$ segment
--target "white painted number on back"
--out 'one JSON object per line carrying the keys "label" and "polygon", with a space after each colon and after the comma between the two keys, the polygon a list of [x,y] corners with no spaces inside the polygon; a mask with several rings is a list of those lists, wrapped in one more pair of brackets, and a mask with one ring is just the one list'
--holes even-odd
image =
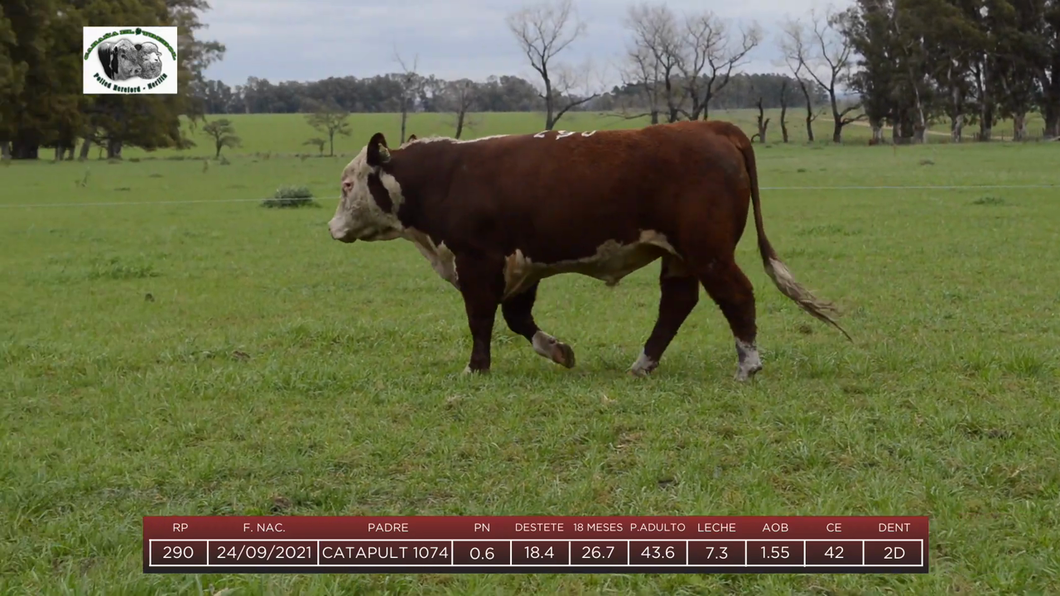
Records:
{"label": "white painted number on back", "polygon": [[[556,139],[559,139],[578,134],[574,131],[562,131],[557,131]],[[594,130],[580,133],[580,136],[585,137],[589,137],[595,134],[598,131]],[[532,136],[535,138],[545,138],[549,131],[542,131]]]}

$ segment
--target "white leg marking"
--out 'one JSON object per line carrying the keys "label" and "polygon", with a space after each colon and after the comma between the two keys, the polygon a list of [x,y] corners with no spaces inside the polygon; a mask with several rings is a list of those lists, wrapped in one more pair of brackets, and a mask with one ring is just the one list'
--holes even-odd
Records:
{"label": "white leg marking", "polygon": [[540,355],[546,358],[552,359],[552,351],[551,346],[556,343],[556,339],[552,336],[542,331],[537,331],[532,339],[532,345],[534,350]]}
{"label": "white leg marking", "polygon": [[464,374],[470,374],[473,372],[469,365],[467,365],[464,370],[463,373]]}
{"label": "white leg marking", "polygon": [[757,350],[755,345],[737,339],[735,343],[738,356],[738,368],[735,377],[736,381],[747,381],[762,369],[762,364]]}
{"label": "white leg marking", "polygon": [[567,368],[572,368],[575,364],[575,359],[573,350],[568,346],[547,333],[539,330],[532,338],[532,348],[540,355]]}
{"label": "white leg marking", "polygon": [[643,377],[649,374],[658,366],[658,362],[651,359],[642,351],[637,360],[633,364],[630,369],[630,373],[636,376]]}

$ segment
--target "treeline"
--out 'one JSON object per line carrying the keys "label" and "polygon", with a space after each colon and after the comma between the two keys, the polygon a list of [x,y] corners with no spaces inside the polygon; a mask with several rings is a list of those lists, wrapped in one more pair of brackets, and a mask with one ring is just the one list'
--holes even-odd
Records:
{"label": "treeline", "polygon": [[[335,77],[309,82],[285,81],[274,83],[262,78],[250,77],[245,84],[230,86],[219,80],[196,81],[192,86],[192,92],[207,114],[298,113],[313,111],[320,104],[331,104],[347,112],[387,113],[400,112],[408,76],[404,72],[365,78]],[[449,81],[428,75],[417,85],[409,106],[412,111],[427,112],[513,112],[545,111],[545,102],[537,88],[527,80],[514,76],[490,76],[483,83],[466,79]],[[711,99],[711,107],[719,109],[754,108],[761,97],[766,109],[779,108],[786,101],[791,107],[803,107],[802,97],[793,97],[796,83],[792,77],[774,74],[738,74],[732,75],[730,83]],[[625,84],[577,105],[573,110],[610,111],[634,109],[641,92],[636,84]],[[814,104],[825,102],[826,94],[814,86],[811,92]],[[571,100],[581,99],[574,95]]]}
{"label": "treeline", "polygon": [[858,55],[849,81],[860,94],[865,115],[875,131],[874,139],[882,140],[882,126],[892,126],[895,140],[922,142],[929,124],[936,121],[949,122],[953,141],[961,141],[966,125],[978,125],[977,139],[991,140],[992,129],[1001,118],[1013,120],[1015,141],[1028,138],[1027,115],[1038,110],[1044,117],[1046,137],[1060,137],[1060,0],[857,0],[849,10],[832,15],[825,25],[840,31],[842,44]]}
{"label": "treeline", "polygon": [[[1027,138],[1027,115],[1038,110],[1045,117],[1047,136],[1060,137],[1060,0],[855,0],[854,5],[842,11],[831,8],[784,21],[777,42],[806,109],[806,132],[812,142],[816,104],[831,112],[833,141],[840,143],[844,126],[864,118],[874,130],[874,142],[883,141],[883,127],[892,126],[894,142],[922,142],[931,123],[948,120],[954,141],[961,141],[965,125],[979,124],[978,139],[989,140],[999,119],[1013,120],[1016,141]],[[659,121],[706,117],[716,98],[737,83],[732,74],[765,39],[755,22],[738,28],[709,11],[678,14],[664,3],[648,3],[629,7],[625,24],[631,36],[625,63],[627,78],[640,93],[639,102]],[[861,101],[843,101],[842,89],[854,90]],[[531,32],[557,12],[531,19]],[[564,15],[573,0],[553,0]],[[578,26],[568,26],[567,31],[578,32]]]}
{"label": "treeline", "polygon": [[[710,96],[708,108],[723,110],[757,108],[760,100],[764,109],[793,108],[805,108],[807,100],[799,90],[799,81],[792,76],[779,74],[754,74],[736,73],[731,76],[727,84]],[[644,84],[628,83],[612,90],[607,97],[601,97],[601,103],[606,103],[609,110],[634,110],[638,109],[649,110],[648,106],[643,100]],[[824,105],[827,100],[827,93],[811,81],[808,86],[809,96],[808,100],[811,107]],[[681,86],[685,85],[681,79],[675,79],[674,83]]]}
{"label": "treeline", "polygon": [[[580,65],[562,62],[563,55],[586,31],[570,0],[548,0],[510,12],[505,23],[536,77],[495,76],[482,81],[438,79],[397,58],[400,72],[364,78],[334,77],[309,83],[250,78],[241,86],[204,79],[203,70],[225,54],[221,43],[199,39],[209,0],[1,0],[0,5],[0,149],[4,158],[36,159],[41,148],[54,148],[57,159],[73,158],[78,144],[83,159],[95,144],[115,159],[129,144],[147,149],[193,146],[180,125],[180,115],[196,120],[206,114],[400,112],[403,137],[408,112],[452,112],[458,138],[473,112],[543,111],[545,129],[551,129],[570,110],[608,111],[629,117],[648,116],[653,123],[708,118],[711,109],[759,108],[759,139],[765,141],[765,109],[781,108],[780,126],[787,141],[789,108],[798,108],[808,140],[814,141],[814,122],[822,113],[831,115],[833,141],[840,142],[845,125],[867,119],[877,143],[889,125],[895,142],[922,142],[931,123],[948,121],[954,141],[961,141],[966,126],[978,125],[977,139],[989,140],[999,119],[1013,120],[1016,140],[1028,138],[1027,115],[1038,111],[1044,116],[1047,136],[1060,137],[1060,0],[857,0],[846,10],[830,9],[783,21],[779,35],[769,40],[756,22],[738,26],[708,11],[677,13],[664,3],[643,3],[627,7],[625,25],[628,36],[621,64],[622,84],[605,90],[590,62]],[[82,95],[82,27],[99,23],[179,26],[178,95]],[[743,72],[751,52],[766,42],[780,45],[786,68],[785,75],[753,75]],[[843,92],[854,89],[852,101]]]}
{"label": "treeline", "polygon": [[[77,142],[81,143],[80,156],[86,157],[93,143],[105,147],[108,157],[120,157],[123,146],[134,145],[148,149],[189,146],[192,142],[181,134],[179,115],[201,115],[201,107],[187,91],[192,82],[201,79],[203,69],[223,55],[224,45],[196,37],[203,27],[199,16],[210,8],[207,0],[4,0],[0,5],[0,148],[5,158],[36,159],[41,147],[55,149],[57,159],[73,158]],[[82,27],[101,23],[179,27],[178,54],[178,95],[82,95]]]}
{"label": "treeline", "polygon": [[203,81],[193,87],[192,93],[201,100],[208,114],[307,113],[319,104],[329,104],[348,112],[363,113],[389,113],[401,111],[403,100],[407,98],[407,109],[414,111],[436,112],[457,111],[457,105],[465,95],[473,97],[471,111],[510,112],[533,111],[540,108],[541,100],[535,87],[524,79],[513,76],[491,76],[484,82],[476,82],[465,79],[448,81],[410,71],[362,78],[350,76],[329,78],[312,82],[284,81],[274,83],[265,78],[249,77],[245,84],[230,86],[218,80]]}

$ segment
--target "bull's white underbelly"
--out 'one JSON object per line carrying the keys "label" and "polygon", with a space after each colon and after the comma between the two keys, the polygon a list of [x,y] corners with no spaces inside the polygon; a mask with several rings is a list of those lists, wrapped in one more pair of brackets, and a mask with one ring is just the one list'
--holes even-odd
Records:
{"label": "bull's white underbelly", "polygon": [[[610,285],[615,285],[623,278],[668,253],[676,255],[675,251],[663,234],[645,229],[636,242],[624,245],[612,239],[600,245],[593,256],[550,263],[534,262],[519,250],[506,258],[504,270],[505,288],[502,300],[524,291],[541,279],[563,273],[577,273],[599,279]],[[436,246],[427,235],[414,229],[406,229],[404,237],[411,241],[429,262],[438,275],[455,286],[459,288],[459,277],[453,253],[442,243]]]}
{"label": "bull's white underbelly", "polygon": [[539,280],[562,273],[577,273],[599,279],[612,286],[631,273],[651,263],[667,253],[677,255],[663,234],[648,230],[641,232],[640,238],[635,242],[624,245],[614,240],[609,240],[598,247],[594,255],[578,259],[548,263],[535,263],[519,250],[507,257],[504,271],[505,283],[504,299],[523,291]]}

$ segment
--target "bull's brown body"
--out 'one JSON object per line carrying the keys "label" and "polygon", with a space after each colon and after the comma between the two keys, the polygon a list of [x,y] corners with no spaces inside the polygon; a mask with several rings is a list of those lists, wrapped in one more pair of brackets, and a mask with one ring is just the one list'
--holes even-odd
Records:
{"label": "bull's brown body", "polygon": [[814,316],[835,324],[826,313],[828,305],[818,301],[794,281],[769,244],[762,227],[754,153],[748,137],[733,124],[711,121],[675,123],[632,130],[504,136],[477,140],[419,139],[390,152],[381,134],[375,134],[363,152],[348,165],[343,176],[343,199],[330,226],[333,237],[344,241],[407,238],[429,259],[436,270],[462,292],[474,344],[468,370],[483,371],[490,367],[490,337],[498,305],[510,329],[530,340],[536,351],[563,365],[574,366],[573,350],[537,328],[531,313],[540,280],[559,273],[576,272],[613,282],[661,258],[659,318],[632,371],[641,375],[652,371],[697,301],[700,283],[720,307],[735,335],[739,360],[737,379],[747,379],[762,367],[756,349],[755,305],[752,286],[733,258],[753,201],[760,250],[767,271],[781,290]]}

